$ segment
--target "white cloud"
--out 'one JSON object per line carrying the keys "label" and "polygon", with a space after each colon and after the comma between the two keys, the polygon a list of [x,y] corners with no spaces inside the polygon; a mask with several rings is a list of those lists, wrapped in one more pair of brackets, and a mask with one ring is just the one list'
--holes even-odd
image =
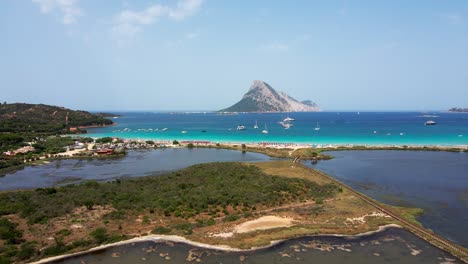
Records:
{"label": "white cloud", "polygon": [[445,20],[445,21],[450,23],[456,25],[463,23],[463,18],[461,15],[454,13],[442,13],[437,15],[440,19]]}
{"label": "white cloud", "polygon": [[180,0],[174,7],[166,5],[154,4],[141,11],[124,10],[114,17],[114,24],[111,31],[113,35],[119,39],[131,37],[142,31],[143,27],[153,24],[160,18],[166,17],[175,20],[182,20],[196,13],[200,8],[204,0]]}
{"label": "white cloud", "polygon": [[169,12],[168,16],[173,19],[177,20],[181,20],[188,16],[190,16],[197,12],[201,6],[203,0],[185,0],[183,1],[179,1],[177,4],[176,8],[170,9]]}
{"label": "white cloud", "polygon": [[42,13],[46,14],[56,11],[60,12],[62,18],[62,22],[64,25],[68,25],[76,23],[78,17],[83,15],[83,11],[78,5],[78,0],[32,0],[32,2],[38,4]]}

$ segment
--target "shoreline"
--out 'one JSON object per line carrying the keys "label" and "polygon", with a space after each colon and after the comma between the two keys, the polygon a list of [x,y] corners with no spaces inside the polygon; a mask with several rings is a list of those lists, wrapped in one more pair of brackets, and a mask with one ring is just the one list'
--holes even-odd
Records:
{"label": "shoreline", "polygon": [[254,247],[247,249],[236,248],[225,245],[213,245],[199,242],[187,239],[185,237],[174,235],[149,235],[137,237],[109,244],[101,245],[84,251],[56,256],[50,257],[33,262],[30,264],[39,264],[48,263],[52,261],[62,260],[80,256],[116,247],[134,243],[147,242],[164,242],[183,243],[188,245],[207,249],[224,251],[225,252],[251,252],[270,248],[281,243],[289,240],[310,237],[337,237],[351,239],[356,239],[380,233],[392,228],[406,229],[399,225],[395,224],[387,224],[389,225],[379,226],[377,230],[352,235],[340,234],[325,234],[307,235],[303,236],[271,241],[269,245],[258,247]]}
{"label": "shoreline", "polygon": [[[241,145],[245,145],[248,147],[255,147],[274,148],[283,149],[281,148],[300,149],[307,148],[333,150],[357,150],[357,148],[365,148],[369,150],[390,150],[399,149],[403,150],[420,149],[426,148],[431,149],[448,150],[453,149],[468,150],[468,144],[457,144],[453,145],[447,144],[448,145],[440,144],[374,144],[336,143],[314,143],[292,142],[285,142],[263,141],[259,142],[237,141],[224,141],[202,140],[184,140],[176,139],[172,140],[162,139],[124,138],[126,137],[110,137],[116,139],[120,139],[126,142],[130,142],[135,141],[140,143],[148,141],[152,141],[158,144],[166,144],[166,147],[174,147],[172,143],[174,141],[180,142],[181,146],[187,145],[191,143],[195,146],[214,147],[219,147],[218,145],[233,147]],[[94,139],[98,139],[103,137],[95,136],[89,134],[88,136]],[[175,147],[180,147],[176,145]]]}

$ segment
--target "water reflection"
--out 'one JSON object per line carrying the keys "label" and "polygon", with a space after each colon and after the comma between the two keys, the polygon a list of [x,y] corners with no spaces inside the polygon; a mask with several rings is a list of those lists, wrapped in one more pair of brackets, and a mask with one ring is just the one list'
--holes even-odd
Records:
{"label": "water reflection", "polygon": [[239,151],[216,149],[190,149],[182,148],[180,149],[168,149],[137,151],[130,151],[127,156],[122,158],[99,160],[101,159],[78,160],[59,160],[53,161],[49,164],[36,166],[29,166],[22,170],[0,177],[0,191],[37,188],[42,187],[48,187],[61,184],[76,183],[86,180],[92,180],[105,181],[117,178],[145,176],[163,173],[183,168],[194,164],[210,162],[221,162],[232,161],[249,162],[270,160],[268,156],[257,153],[243,153]]}

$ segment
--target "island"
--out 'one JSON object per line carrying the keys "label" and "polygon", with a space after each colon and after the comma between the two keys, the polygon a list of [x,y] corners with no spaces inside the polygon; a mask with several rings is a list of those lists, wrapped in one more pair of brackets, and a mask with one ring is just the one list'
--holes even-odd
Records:
{"label": "island", "polygon": [[455,112],[464,113],[468,112],[468,108],[459,108],[455,107],[448,110],[450,112]]}
{"label": "island", "polygon": [[260,80],[255,80],[248,91],[239,102],[227,108],[220,110],[219,112],[227,113],[236,112],[310,112],[319,111],[320,109],[315,103],[310,100],[307,100],[300,102],[287,94],[283,92],[278,92],[267,83]]}

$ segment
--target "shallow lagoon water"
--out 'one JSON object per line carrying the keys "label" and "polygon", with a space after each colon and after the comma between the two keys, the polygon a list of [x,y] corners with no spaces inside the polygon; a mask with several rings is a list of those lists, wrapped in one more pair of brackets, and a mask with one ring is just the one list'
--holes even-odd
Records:
{"label": "shallow lagoon water", "polygon": [[28,166],[21,170],[8,174],[0,178],[0,191],[38,188],[47,187],[64,184],[77,183],[87,180],[109,181],[116,178],[145,176],[159,174],[183,168],[195,164],[211,162],[225,162],[230,161],[249,162],[270,160],[270,157],[257,153],[243,153],[239,151],[235,151],[218,149],[191,149],[183,148],[177,149],[170,148],[164,149],[138,151],[129,151],[125,157],[114,159],[55,160],[49,164],[34,166]]}
{"label": "shallow lagoon water", "polygon": [[313,165],[309,162],[304,163],[323,171],[359,191],[383,203],[399,206],[416,207],[424,209],[425,213],[417,219],[426,227],[433,230],[437,233],[467,248],[468,245],[468,153],[412,151],[337,151],[328,153],[336,158]]}
{"label": "shallow lagoon water", "polygon": [[401,229],[392,228],[385,231],[371,235],[352,239],[335,237],[309,237],[290,240],[284,242],[270,248],[248,252],[228,252],[201,248],[179,243],[149,242],[142,242],[110,248],[89,254],[58,261],[52,263],[76,264],[109,263],[195,263],[199,261],[195,259],[190,262],[187,259],[191,251],[200,256],[200,263],[230,264],[235,263],[257,263],[261,264],[280,263],[364,263],[378,264],[383,263],[461,263],[459,260],[406,231]]}

